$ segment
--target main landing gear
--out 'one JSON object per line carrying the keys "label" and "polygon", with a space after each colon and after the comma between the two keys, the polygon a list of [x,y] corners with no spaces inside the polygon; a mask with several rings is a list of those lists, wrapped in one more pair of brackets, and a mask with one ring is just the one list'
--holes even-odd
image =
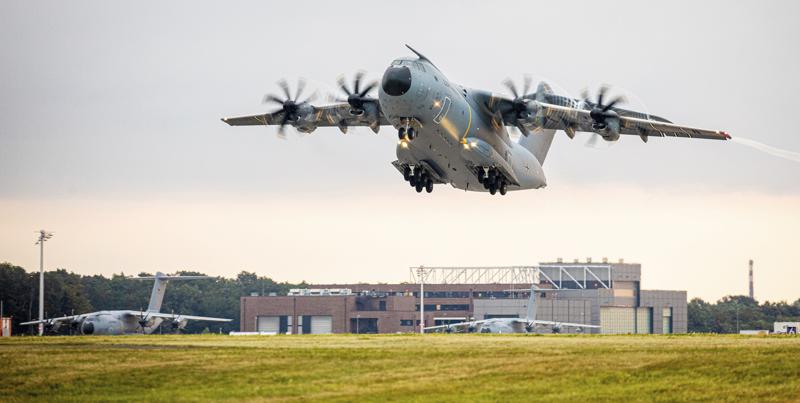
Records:
{"label": "main landing gear", "polygon": [[478,176],[478,180],[490,194],[494,195],[498,192],[502,195],[506,195],[508,182],[502,173],[494,167],[487,168],[479,167]]}
{"label": "main landing gear", "polygon": [[404,178],[419,194],[424,189],[427,193],[431,193],[433,190],[433,180],[430,174],[421,167],[413,167],[406,166],[403,171]]}

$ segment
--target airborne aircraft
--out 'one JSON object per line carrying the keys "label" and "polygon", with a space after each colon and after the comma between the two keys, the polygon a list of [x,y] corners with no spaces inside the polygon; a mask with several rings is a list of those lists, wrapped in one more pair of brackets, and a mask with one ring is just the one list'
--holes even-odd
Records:
{"label": "airborne aircraft", "polygon": [[[367,126],[377,134],[381,126],[394,126],[399,139],[396,149],[397,160],[392,163],[407,182],[419,192],[432,192],[434,184],[448,184],[459,189],[505,195],[507,191],[543,188],[547,184],[542,167],[556,131],[561,130],[573,139],[576,132],[592,132],[609,142],[618,141],[621,135],[637,135],[646,143],[649,137],[678,137],[723,140],[731,139],[726,132],[679,126],[661,117],[616,107],[623,100],[620,96],[608,101],[605,86],[599,90],[596,101],[590,101],[587,93],[579,100],[555,94],[546,82],[539,83],[535,92],[530,92],[531,80],[526,77],[521,93],[510,79],[503,82],[514,97],[468,88],[449,81],[428,58],[406,45],[417,57],[404,57],[394,60],[385,71],[380,86],[375,81],[361,88],[362,73],[357,74],[351,89],[340,77],[338,84],[347,97],[325,106],[315,106],[310,103],[315,97],[299,100],[306,83],[300,80],[294,98],[285,80],[278,82],[286,98],[267,94],[265,102],[280,104],[280,108],[269,113],[221,119],[230,126],[277,125],[279,136],[283,137],[285,126],[290,125],[300,132],[309,133],[320,127],[338,127],[344,134],[351,126]],[[518,141],[513,141],[506,127],[514,127],[522,133]],[[379,90],[377,99],[368,95],[377,86]]]}
{"label": "airborne aircraft", "polygon": [[149,277],[133,277],[137,280],[146,280],[151,279],[155,281],[151,294],[149,305],[146,311],[120,310],[101,311],[69,316],[26,322],[20,325],[35,325],[43,322],[48,333],[57,332],[62,325],[68,325],[78,334],[89,335],[151,334],[163,323],[168,323],[173,331],[178,331],[186,326],[189,320],[224,322],[230,322],[231,319],[160,313],[166,287],[169,281],[180,280],[206,279],[211,277],[205,276],[170,276],[157,272],[155,276]]}
{"label": "airborne aircraft", "polygon": [[[581,332],[585,329],[599,329],[600,326],[576,323],[539,320],[536,319],[536,294],[544,290],[532,285],[529,291],[530,293],[525,318],[494,318],[434,326],[424,328],[424,331],[443,331],[447,333],[456,332],[462,332],[499,333],[503,334],[512,333],[535,333],[538,327],[544,327],[549,328],[552,333],[560,333],[563,328],[569,327]],[[512,292],[527,291],[525,290],[507,290]]]}

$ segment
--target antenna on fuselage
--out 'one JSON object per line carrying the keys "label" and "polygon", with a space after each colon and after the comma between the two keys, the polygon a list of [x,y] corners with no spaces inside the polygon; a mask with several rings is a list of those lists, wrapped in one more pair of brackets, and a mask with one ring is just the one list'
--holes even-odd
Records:
{"label": "antenna on fuselage", "polygon": [[419,59],[425,61],[429,63],[433,66],[436,67],[435,64],[433,64],[431,60],[426,57],[407,44],[405,46],[410,50],[416,55],[417,55]]}

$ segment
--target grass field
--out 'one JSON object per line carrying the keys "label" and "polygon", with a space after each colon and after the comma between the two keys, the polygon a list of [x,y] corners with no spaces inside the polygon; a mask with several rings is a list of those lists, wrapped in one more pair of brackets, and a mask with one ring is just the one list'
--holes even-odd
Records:
{"label": "grass field", "polygon": [[345,335],[236,337],[220,335],[13,338],[0,340],[0,401],[49,400],[305,400],[318,399],[348,401],[422,400],[563,401],[673,401],[678,400],[721,401],[800,401],[800,337],[762,337],[703,335],[661,336],[471,335]]}

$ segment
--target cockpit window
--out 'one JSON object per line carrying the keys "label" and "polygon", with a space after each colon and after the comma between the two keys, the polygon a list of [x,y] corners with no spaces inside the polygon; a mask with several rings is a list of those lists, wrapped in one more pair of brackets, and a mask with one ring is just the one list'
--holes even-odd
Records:
{"label": "cockpit window", "polygon": [[419,62],[413,62],[413,64],[416,68],[422,72],[424,72],[426,71],[423,64]]}

